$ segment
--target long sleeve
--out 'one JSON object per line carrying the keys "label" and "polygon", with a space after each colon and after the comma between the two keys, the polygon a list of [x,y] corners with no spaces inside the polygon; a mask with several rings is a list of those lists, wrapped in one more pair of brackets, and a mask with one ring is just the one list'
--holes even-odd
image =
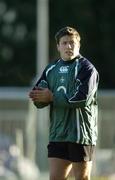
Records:
{"label": "long sleeve", "polygon": [[75,108],[79,108],[84,107],[90,104],[94,101],[94,97],[97,90],[98,85],[99,77],[98,73],[94,67],[87,66],[83,68],[82,67],[81,71],[76,78],[75,83],[73,86],[75,86],[75,90],[73,94],[70,96],[67,94],[61,93],[61,95],[58,91],[54,96],[54,106],[62,107]]}

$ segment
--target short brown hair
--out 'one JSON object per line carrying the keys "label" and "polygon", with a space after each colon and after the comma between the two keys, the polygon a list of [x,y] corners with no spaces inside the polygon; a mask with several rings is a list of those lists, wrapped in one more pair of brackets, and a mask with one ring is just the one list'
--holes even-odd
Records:
{"label": "short brown hair", "polygon": [[66,35],[72,36],[76,36],[76,37],[80,43],[80,39],[81,39],[79,34],[76,29],[68,26],[66,27],[65,27],[61,29],[56,33],[55,38],[57,44],[59,44],[59,42],[60,38]]}

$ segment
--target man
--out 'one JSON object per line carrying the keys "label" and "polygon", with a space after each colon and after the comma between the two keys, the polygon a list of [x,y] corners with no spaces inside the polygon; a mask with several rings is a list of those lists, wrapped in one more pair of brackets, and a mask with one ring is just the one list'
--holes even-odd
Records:
{"label": "man", "polygon": [[92,159],[94,148],[96,144],[97,134],[97,90],[98,86],[99,76],[97,71],[92,63],[82,56],[81,56],[79,52],[80,48],[80,36],[76,29],[69,27],[65,27],[58,31],[55,37],[56,38],[57,48],[60,54],[60,58],[54,62],[49,64],[45,69],[43,73],[33,89],[29,95],[33,102],[37,108],[42,108],[45,106],[50,105],[50,129],[48,149],[49,164],[50,176],[50,180],[66,180],[70,171],[72,167],[74,174],[76,180],[90,180],[91,169],[92,165]]}

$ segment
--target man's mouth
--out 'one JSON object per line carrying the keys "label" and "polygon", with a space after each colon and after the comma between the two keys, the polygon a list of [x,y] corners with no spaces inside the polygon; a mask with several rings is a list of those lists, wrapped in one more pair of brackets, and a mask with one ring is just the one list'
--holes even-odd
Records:
{"label": "man's mouth", "polygon": [[71,55],[74,53],[71,51],[66,51],[66,54]]}

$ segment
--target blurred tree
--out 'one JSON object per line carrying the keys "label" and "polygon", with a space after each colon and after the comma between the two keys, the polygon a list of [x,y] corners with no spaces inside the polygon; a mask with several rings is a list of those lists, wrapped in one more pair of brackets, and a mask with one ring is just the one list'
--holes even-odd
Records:
{"label": "blurred tree", "polygon": [[24,86],[28,85],[34,75],[35,71],[36,43],[35,39],[36,29],[36,1],[26,0],[14,0],[7,1],[3,0],[5,1],[0,1],[0,54],[0,86]]}
{"label": "blurred tree", "polygon": [[[88,58],[94,63],[98,70],[100,74],[100,88],[113,89],[115,84],[114,80],[113,75],[115,64],[114,37],[115,27],[115,23],[114,19],[115,15],[114,6],[114,1],[110,0],[109,1],[105,0],[100,1],[92,0],[70,0],[60,0],[56,1],[52,0],[49,0],[49,9],[50,23],[49,25],[50,29],[49,40],[50,38],[49,59],[50,61],[56,58],[58,54],[57,54],[55,41],[54,36],[57,31],[61,28],[68,25],[77,28],[81,35],[81,54]],[[31,81],[35,75],[36,49],[36,1],[28,0],[1,0],[0,3],[0,86],[26,86],[30,85]]]}

